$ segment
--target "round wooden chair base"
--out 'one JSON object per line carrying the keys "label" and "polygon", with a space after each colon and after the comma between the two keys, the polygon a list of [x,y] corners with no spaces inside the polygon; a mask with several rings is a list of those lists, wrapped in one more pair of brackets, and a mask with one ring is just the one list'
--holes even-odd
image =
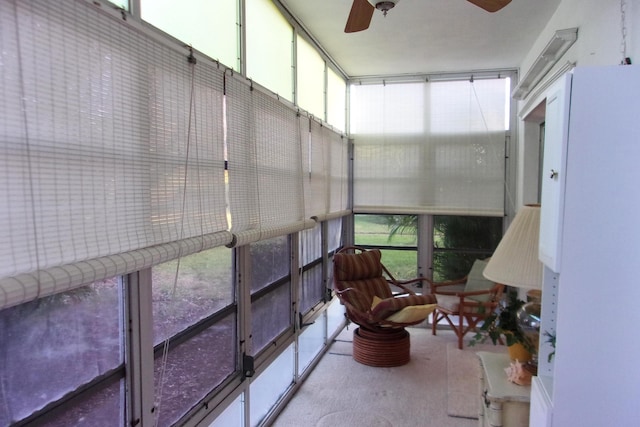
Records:
{"label": "round wooden chair base", "polygon": [[365,365],[376,367],[391,367],[404,365],[410,361],[410,334],[404,329],[391,329],[388,331],[376,332],[358,328],[354,330],[353,341],[353,358],[358,362]]}

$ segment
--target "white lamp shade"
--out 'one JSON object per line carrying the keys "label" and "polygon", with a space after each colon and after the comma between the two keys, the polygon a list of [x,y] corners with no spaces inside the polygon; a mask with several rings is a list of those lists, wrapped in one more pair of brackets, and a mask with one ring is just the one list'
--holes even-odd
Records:
{"label": "white lamp shade", "polygon": [[518,211],[514,220],[503,237],[486,267],[483,274],[486,278],[497,283],[524,288],[541,289],[543,265],[538,258],[540,215],[540,205],[528,205],[523,207]]}

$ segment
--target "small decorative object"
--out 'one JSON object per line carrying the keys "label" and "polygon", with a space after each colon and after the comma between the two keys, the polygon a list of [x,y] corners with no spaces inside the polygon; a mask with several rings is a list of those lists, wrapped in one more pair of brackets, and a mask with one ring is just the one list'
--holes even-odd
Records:
{"label": "small decorative object", "polygon": [[511,363],[509,367],[505,368],[505,372],[507,373],[507,378],[509,381],[519,385],[531,385],[531,381],[532,375],[529,371],[525,369],[523,364],[517,360]]}

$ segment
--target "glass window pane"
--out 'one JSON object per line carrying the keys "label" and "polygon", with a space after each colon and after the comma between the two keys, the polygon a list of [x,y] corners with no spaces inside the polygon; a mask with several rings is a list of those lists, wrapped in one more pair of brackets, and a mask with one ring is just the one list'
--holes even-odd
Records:
{"label": "glass window pane", "polygon": [[323,265],[324,264],[320,263],[315,265],[311,268],[303,272],[301,285],[300,306],[300,312],[305,314],[323,299],[325,287],[322,279]]}
{"label": "glass window pane", "polygon": [[251,288],[252,292],[259,290],[285,277],[289,276],[290,272],[290,248],[288,236],[282,236],[250,244],[250,248],[252,271],[252,283]]}
{"label": "glass window pane", "polygon": [[293,29],[271,0],[246,0],[246,63],[247,76],[288,100],[293,101],[293,63],[292,59]]}
{"label": "glass window pane", "polygon": [[330,336],[334,334],[340,328],[344,325],[345,319],[345,312],[344,307],[336,297],[333,301],[329,307],[326,312],[328,317],[327,322],[327,335]]}
{"label": "glass window pane", "polygon": [[155,361],[155,370],[154,374],[156,395],[156,414],[159,418],[158,426],[171,426],[225,379],[235,372],[236,352],[235,315],[230,315],[169,351],[165,366],[162,357],[158,357]]}
{"label": "glass window pane", "polygon": [[360,214],[354,216],[355,238],[356,245],[385,246],[406,246],[415,247],[417,244],[417,215],[366,215]]}
{"label": "glass window pane", "polygon": [[[121,311],[121,278],[113,278],[76,289],[36,300],[0,311],[0,381],[0,400],[3,408],[0,412],[0,425],[7,425],[11,421],[20,420],[98,377],[123,364],[123,344]],[[118,412],[110,414],[117,418]]]}
{"label": "glass window pane", "polygon": [[252,355],[256,355],[283,332],[292,326],[291,303],[291,290],[290,282],[286,282],[258,299],[252,302],[251,306],[252,316]]}
{"label": "glass window pane", "polygon": [[385,85],[351,85],[350,112],[350,133],[355,134],[413,134],[425,132],[424,106],[425,102],[424,87],[423,83],[407,83],[405,84],[393,85],[393,90],[389,90]]}
{"label": "glass window pane", "polygon": [[328,68],[327,75],[327,122],[339,131],[346,131],[346,81],[330,68]]}
{"label": "glass window pane", "polygon": [[105,387],[96,391],[91,390],[83,393],[79,403],[65,410],[61,413],[48,414],[45,422],[41,425],[48,427],[101,427],[122,426],[126,425],[125,420],[125,383],[124,379],[120,379]]}
{"label": "glass window pane", "polygon": [[328,250],[331,252],[336,250],[342,246],[342,218],[337,218],[329,221],[328,224]]}
{"label": "glass window pane", "polygon": [[[366,215],[360,214],[354,216],[355,240],[356,246],[367,246],[381,248],[383,264],[396,279],[411,279],[417,277],[417,215]],[[408,248],[405,250],[393,250],[388,247]]]}
{"label": "glass window pane", "polygon": [[466,81],[434,82],[431,87],[430,108],[430,122],[432,133],[463,133],[508,130],[509,103],[510,97],[504,95],[510,93],[510,78],[503,79],[486,79],[474,80],[473,85]]}
{"label": "glass window pane", "polygon": [[[154,336],[154,345],[159,343],[225,307],[231,305],[234,301],[232,274],[232,254],[231,249],[224,247],[218,247],[156,266],[152,267],[153,295]],[[174,287],[176,271],[178,269],[178,277]]]}
{"label": "glass window pane", "polygon": [[294,350],[293,345],[287,348],[269,367],[253,381],[250,387],[250,419],[250,426],[257,426],[292,384],[293,380],[294,362]]}
{"label": "glass window pane", "polygon": [[333,265],[333,255],[329,257],[328,262],[329,267],[327,273],[327,283],[329,288],[333,290],[333,280],[334,276]]}
{"label": "glass window pane", "polygon": [[449,280],[464,277],[469,271],[475,259],[483,259],[491,255],[497,246],[502,236],[502,217],[496,217],[435,216],[433,234],[434,247],[433,264],[433,277],[435,281]]}
{"label": "glass window pane", "polygon": [[129,10],[129,4],[128,6],[129,1],[127,0],[107,0],[111,3],[126,10]]}
{"label": "glass window pane", "polygon": [[417,268],[417,250],[394,250],[384,249],[381,250],[382,256],[381,260],[383,264],[396,279],[401,280],[406,280],[418,277]]}
{"label": "glass window pane", "polygon": [[323,348],[325,340],[325,313],[317,318],[315,322],[305,328],[303,332],[300,335],[298,341],[298,359],[299,374],[303,373],[315,357]]}
{"label": "glass window pane", "polygon": [[321,258],[322,254],[321,239],[321,225],[317,224],[315,228],[304,230],[299,233],[300,239],[300,259],[303,266],[305,266],[314,261]]}
{"label": "glass window pane", "polygon": [[298,35],[297,40],[297,102],[299,106],[320,119],[325,120],[325,104],[324,100],[325,88],[325,65],[324,61],[313,46],[302,37]]}
{"label": "glass window pane", "polygon": [[209,427],[225,427],[244,426],[244,415],[243,417],[244,409],[244,395],[240,395],[239,397],[235,399],[233,403],[232,403],[211,423]]}
{"label": "glass window pane", "polygon": [[354,141],[354,156],[358,161],[353,164],[353,209],[363,212],[392,212],[417,214],[502,216],[504,208],[504,179],[505,121],[508,114],[506,95],[507,79],[471,80],[357,85],[350,85],[350,133]]}
{"label": "glass window pane", "polygon": [[[207,55],[234,69],[239,70],[238,61],[239,56],[238,49],[237,0],[183,0],[179,2],[171,0],[140,0],[142,19]],[[222,44],[220,40],[226,41]]]}

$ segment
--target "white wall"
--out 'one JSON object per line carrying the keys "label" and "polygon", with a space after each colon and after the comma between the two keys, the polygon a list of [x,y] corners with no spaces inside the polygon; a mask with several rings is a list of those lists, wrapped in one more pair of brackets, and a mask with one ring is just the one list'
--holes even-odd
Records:
{"label": "white wall", "polygon": [[[620,0],[562,0],[555,13],[521,64],[521,71],[526,72],[539,54],[557,30],[575,27],[579,28],[577,41],[559,62],[574,61],[580,66],[599,65],[615,65],[620,63],[622,57],[621,48],[622,37],[621,30],[621,21]],[[627,50],[627,56],[640,62],[640,28],[632,28],[640,26],[640,0],[625,0],[626,4]]]}
{"label": "white wall", "polygon": [[[577,66],[610,65],[620,64],[622,57],[621,49],[622,41],[621,16],[621,0],[562,0],[554,14],[520,65],[520,75],[523,77],[557,30],[578,27],[578,39],[569,50],[548,73],[538,85],[538,87],[545,85],[556,70],[568,62],[575,62]],[[520,122],[518,128],[518,175],[516,207],[536,201],[538,185],[532,181],[537,175],[538,159],[531,154],[537,152],[538,140],[535,125],[524,126],[524,122]],[[626,17],[625,22],[627,34],[627,55],[636,63],[640,64],[640,0],[624,0],[626,4]],[[544,100],[544,96],[537,94],[534,87],[529,97],[518,103],[518,111],[521,115],[525,107],[530,109]],[[534,99],[537,95],[541,99]]]}

